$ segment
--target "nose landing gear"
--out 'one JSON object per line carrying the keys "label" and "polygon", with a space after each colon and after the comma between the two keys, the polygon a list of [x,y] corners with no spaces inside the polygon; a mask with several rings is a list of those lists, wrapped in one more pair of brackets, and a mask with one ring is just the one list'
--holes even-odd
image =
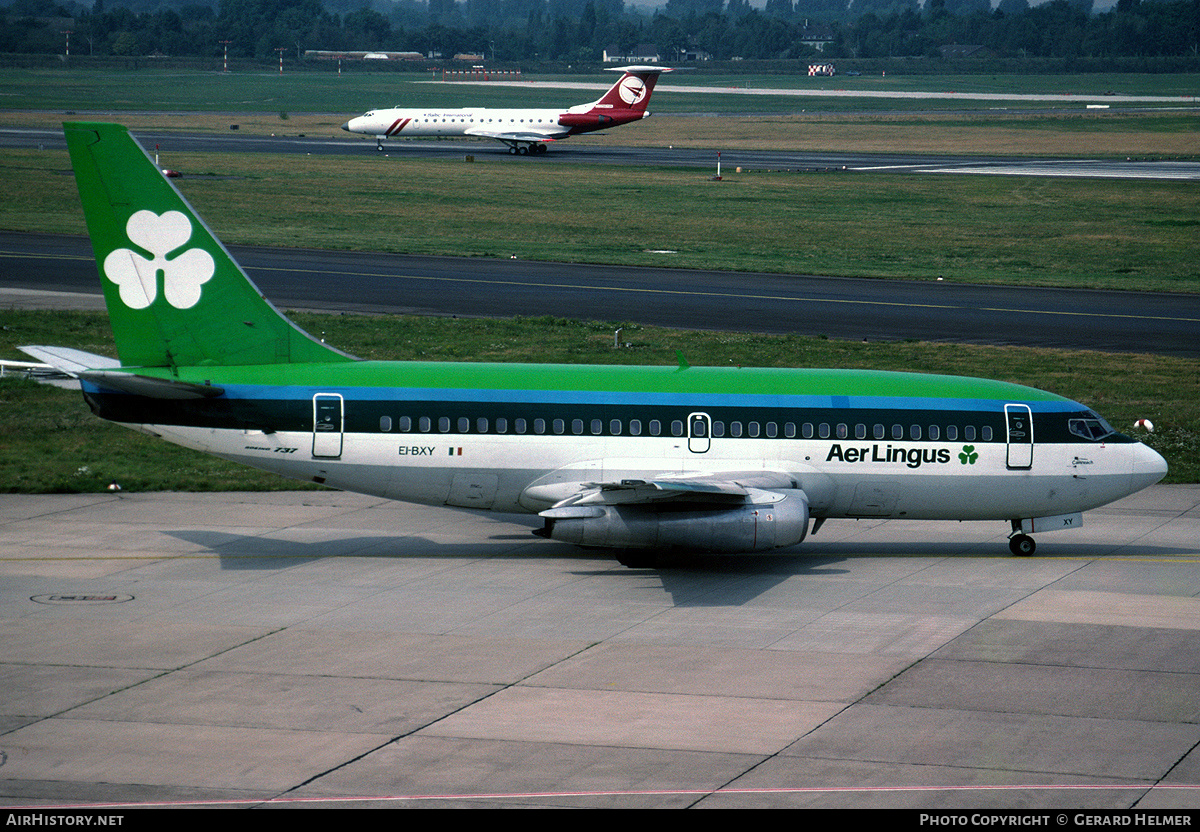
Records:
{"label": "nose landing gear", "polygon": [[1009,538],[1009,548],[1013,555],[1025,557],[1033,555],[1036,550],[1036,544],[1033,538],[1025,534],[1015,534]]}

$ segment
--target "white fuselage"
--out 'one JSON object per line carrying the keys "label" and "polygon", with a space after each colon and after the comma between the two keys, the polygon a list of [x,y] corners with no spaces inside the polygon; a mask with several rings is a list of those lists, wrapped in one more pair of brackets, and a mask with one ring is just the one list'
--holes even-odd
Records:
{"label": "white fuselage", "polygon": [[381,138],[470,136],[491,133],[521,133],[540,134],[550,138],[569,131],[557,122],[565,110],[547,109],[496,109],[426,110],[393,108],[376,110],[349,120],[345,126],[348,131]]}
{"label": "white fuselage", "polygon": [[978,443],[978,457],[969,465],[948,454],[946,443],[875,440],[753,439],[757,455],[745,456],[745,440],[712,439],[704,453],[689,450],[689,437],[594,437],[582,435],[459,435],[439,433],[342,434],[339,447],[314,447],[330,438],[307,432],[270,433],[240,430],[142,426],[174,442],[291,478],[319,481],[336,488],[410,502],[518,512],[537,512],[575,493],[586,484],[718,470],[782,472],[792,476],[809,497],[812,516],[974,520],[1030,518],[1084,511],[1116,500],[1160,480],[1166,468],[1161,456],[1140,443],[1077,445],[1038,444],[1029,470],[1009,470],[1004,443]]}

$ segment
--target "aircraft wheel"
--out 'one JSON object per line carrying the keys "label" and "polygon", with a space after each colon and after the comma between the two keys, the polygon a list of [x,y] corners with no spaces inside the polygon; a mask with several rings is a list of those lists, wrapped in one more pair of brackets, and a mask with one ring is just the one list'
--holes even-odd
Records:
{"label": "aircraft wheel", "polygon": [[1036,550],[1036,545],[1034,540],[1030,536],[1023,534],[1019,534],[1010,538],[1009,543],[1010,551],[1017,556],[1032,556]]}
{"label": "aircraft wheel", "polygon": [[508,152],[512,155],[517,155],[518,153],[518,148],[514,146],[510,146]]}
{"label": "aircraft wheel", "polygon": [[518,150],[518,155],[528,155],[530,151],[529,146],[521,146]]}
{"label": "aircraft wheel", "polygon": [[545,144],[539,144],[534,147],[534,151],[539,155],[542,155],[546,153],[548,148]]}

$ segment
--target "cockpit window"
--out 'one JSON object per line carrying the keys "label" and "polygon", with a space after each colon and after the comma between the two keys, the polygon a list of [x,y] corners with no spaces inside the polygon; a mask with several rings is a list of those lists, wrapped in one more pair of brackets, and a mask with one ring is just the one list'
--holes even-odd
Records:
{"label": "cockpit window", "polygon": [[1088,412],[1085,418],[1073,418],[1069,420],[1068,426],[1071,433],[1090,441],[1098,441],[1117,432],[1114,428],[1101,417],[1093,412]]}

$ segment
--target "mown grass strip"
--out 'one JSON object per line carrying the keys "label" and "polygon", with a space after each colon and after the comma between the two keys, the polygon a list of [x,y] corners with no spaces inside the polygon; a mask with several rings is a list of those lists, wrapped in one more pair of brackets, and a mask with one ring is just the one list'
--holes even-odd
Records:
{"label": "mown grass strip", "polygon": [[[427,159],[246,154],[184,154],[161,151],[161,164],[185,172],[180,188],[225,242],[286,246],[709,269],[875,277],[944,278],[966,282],[1171,291],[1200,291],[1200,256],[1195,225],[1200,215],[1200,193],[1193,183],[1009,177],[727,171],[726,181],[712,182],[704,170],[525,164],[431,161]],[[85,233],[66,154],[55,151],[0,151],[8,197],[0,203],[0,226],[15,230]]]}

